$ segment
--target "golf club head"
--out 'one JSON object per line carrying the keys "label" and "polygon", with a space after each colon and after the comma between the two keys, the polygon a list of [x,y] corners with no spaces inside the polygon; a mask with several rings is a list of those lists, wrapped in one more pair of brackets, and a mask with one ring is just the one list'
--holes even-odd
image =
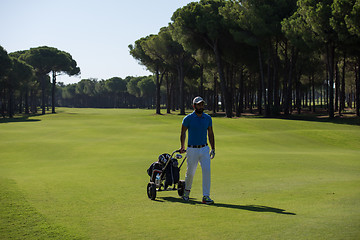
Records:
{"label": "golf club head", "polygon": [[181,159],[182,157],[182,155],[180,154],[176,154],[175,158],[177,159]]}

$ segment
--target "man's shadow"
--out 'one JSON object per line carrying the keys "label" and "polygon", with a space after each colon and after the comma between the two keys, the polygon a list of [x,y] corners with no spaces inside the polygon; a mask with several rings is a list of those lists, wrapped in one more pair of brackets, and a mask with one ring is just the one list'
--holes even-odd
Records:
{"label": "man's shadow", "polygon": [[[208,206],[227,208],[243,210],[249,211],[260,212],[270,212],[279,214],[292,215],[296,215],[295,213],[289,212],[283,209],[275,208],[266,206],[254,205],[240,205],[228,204],[220,203],[216,203]],[[181,198],[169,197],[160,197],[158,198],[163,200],[157,200],[160,201],[178,202],[180,203],[196,205],[197,204],[201,204],[203,205],[201,201],[196,201],[190,198],[191,199],[187,202],[183,201]]]}

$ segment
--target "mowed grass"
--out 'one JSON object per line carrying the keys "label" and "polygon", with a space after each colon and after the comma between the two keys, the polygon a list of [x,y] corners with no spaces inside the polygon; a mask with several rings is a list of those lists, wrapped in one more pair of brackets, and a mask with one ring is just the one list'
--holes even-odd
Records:
{"label": "mowed grass", "polygon": [[[216,141],[216,156],[212,163],[212,197],[217,204],[211,206],[201,205],[201,170],[199,166],[194,182],[189,203],[184,203],[178,196],[176,191],[159,192],[156,201],[148,200],[146,193],[146,186],[149,180],[146,171],[150,164],[156,160],[159,154],[179,149],[179,138],[182,116],[175,114],[155,115],[153,110],[98,109],[73,109],[59,108],[58,113],[33,117],[14,122],[0,122],[0,239],[360,239],[360,126],[306,121],[253,118],[228,119],[220,117],[213,118]],[[185,174],[186,165],[181,172],[181,179]]]}

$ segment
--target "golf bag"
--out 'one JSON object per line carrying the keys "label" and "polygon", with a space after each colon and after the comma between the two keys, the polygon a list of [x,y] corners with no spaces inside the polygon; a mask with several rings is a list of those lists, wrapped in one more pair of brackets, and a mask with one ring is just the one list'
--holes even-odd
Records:
{"label": "golf bag", "polygon": [[147,186],[147,196],[152,200],[156,200],[157,191],[161,191],[161,187],[163,186],[165,191],[170,185],[174,184],[173,190],[176,190],[176,183],[177,185],[177,191],[179,196],[183,196],[185,188],[185,180],[179,180],[180,176],[180,169],[187,157],[184,158],[179,167],[178,159],[183,158],[181,154],[177,154],[173,157],[175,153],[180,153],[180,150],[175,150],[171,155],[166,153],[160,155],[157,161],[151,164],[147,171],[148,175],[150,176],[150,180]]}
{"label": "golf bag", "polygon": [[[164,186],[164,190],[165,190],[170,186],[174,184],[174,190],[175,188],[175,183],[176,185],[179,181],[180,174],[180,170],[178,166],[178,160],[174,158],[173,158],[168,154],[163,153],[165,154],[163,154],[159,156],[159,160],[151,164],[147,171],[147,172],[150,177],[150,182],[154,182],[161,187],[160,182],[164,181],[165,179]],[[161,175],[163,179],[158,179]],[[166,165],[167,161],[171,161],[168,164],[167,163]],[[164,171],[164,174],[161,173]]]}

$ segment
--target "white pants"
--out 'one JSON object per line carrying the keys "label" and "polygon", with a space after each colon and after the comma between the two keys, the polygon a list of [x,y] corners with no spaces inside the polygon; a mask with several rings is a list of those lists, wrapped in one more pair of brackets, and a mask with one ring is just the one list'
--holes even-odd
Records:
{"label": "white pants", "polygon": [[210,161],[209,146],[206,146],[202,148],[187,148],[187,171],[185,177],[185,189],[189,191],[190,191],[192,186],[193,180],[198,164],[199,163],[200,163],[202,170],[202,181],[203,195],[206,196],[210,196],[210,192],[211,176]]}

